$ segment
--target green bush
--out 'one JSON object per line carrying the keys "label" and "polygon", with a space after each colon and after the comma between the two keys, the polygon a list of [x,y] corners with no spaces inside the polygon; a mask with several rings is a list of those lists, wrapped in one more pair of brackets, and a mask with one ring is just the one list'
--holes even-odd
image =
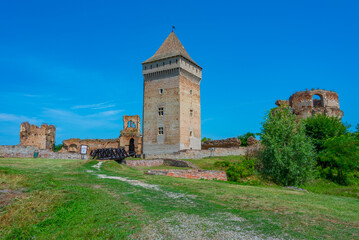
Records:
{"label": "green bush", "polygon": [[255,172],[255,159],[252,159],[248,160],[246,159],[241,162],[234,163],[230,164],[227,170],[226,171],[227,176],[229,181],[242,182],[243,182],[243,179],[248,177],[254,174]]}
{"label": "green bush", "polygon": [[322,165],[321,172],[322,176],[335,182],[339,184],[346,185],[350,184],[350,179],[352,179],[352,183],[356,183],[358,181],[359,161],[359,147],[358,140],[350,134],[344,134],[346,135],[337,136],[327,140],[323,145],[324,149],[318,156]]}
{"label": "green bush", "polygon": [[348,132],[347,127],[349,126],[345,126],[339,118],[326,116],[321,114],[317,114],[305,120],[305,131],[307,136],[310,137],[318,153],[325,149],[324,144],[327,139],[342,135]]}
{"label": "green bush", "polygon": [[281,106],[269,112],[264,121],[260,134],[262,141],[263,150],[260,155],[261,163],[263,168],[261,172],[263,176],[275,182],[275,183],[287,186],[290,185],[298,185],[306,182],[312,175],[314,163],[314,147],[312,143],[305,134],[305,129],[302,121],[296,121],[295,117],[288,106]]}
{"label": "green bush", "polygon": [[212,138],[203,137],[201,141],[201,142],[210,141],[211,139]]}
{"label": "green bush", "polygon": [[247,141],[250,136],[256,137],[255,136],[256,134],[249,132],[245,133],[247,134],[239,135],[237,138],[241,141],[241,145],[244,146],[248,146],[248,145]]}
{"label": "green bush", "polygon": [[61,150],[63,146],[63,144],[61,144],[55,145],[54,143],[53,150],[55,152],[57,152]]}

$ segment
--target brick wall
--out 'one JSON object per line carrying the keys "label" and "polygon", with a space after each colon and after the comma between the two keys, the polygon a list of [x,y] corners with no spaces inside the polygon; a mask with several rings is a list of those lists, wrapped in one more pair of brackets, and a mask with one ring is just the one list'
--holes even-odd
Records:
{"label": "brick wall", "polygon": [[145,172],[145,174],[150,175],[162,175],[176,177],[184,178],[197,179],[204,179],[211,180],[215,179],[220,180],[227,181],[227,177],[225,171],[204,170],[193,169],[187,170],[167,169],[163,170],[149,170]]}
{"label": "brick wall", "polygon": [[183,150],[178,152],[165,154],[145,154],[145,158],[148,159],[154,159],[158,158],[163,159],[201,159],[205,157],[214,156],[219,156],[240,155],[245,155],[245,147],[237,147],[235,148],[216,148],[213,152],[209,149],[205,150]]}
{"label": "brick wall", "polygon": [[198,168],[198,167],[190,162],[186,161],[177,160],[169,159],[153,159],[149,160],[125,160],[124,163],[125,164],[129,166],[134,167],[144,166],[148,167],[163,166],[163,165],[168,166],[185,167]]}

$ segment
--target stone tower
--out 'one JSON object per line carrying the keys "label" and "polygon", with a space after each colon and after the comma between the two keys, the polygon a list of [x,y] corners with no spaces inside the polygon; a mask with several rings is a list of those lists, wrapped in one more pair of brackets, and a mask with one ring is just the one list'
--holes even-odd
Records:
{"label": "stone tower", "polygon": [[189,55],[173,31],[172,31],[154,55],[143,63],[144,89],[143,116],[143,154],[171,153],[186,149],[201,149],[201,117],[200,94],[200,84],[202,76],[202,69]]}

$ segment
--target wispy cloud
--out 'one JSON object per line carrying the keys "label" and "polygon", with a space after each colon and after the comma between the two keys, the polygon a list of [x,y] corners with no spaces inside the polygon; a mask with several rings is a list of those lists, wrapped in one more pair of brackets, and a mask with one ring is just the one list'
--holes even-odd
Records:
{"label": "wispy cloud", "polygon": [[119,128],[121,125],[120,119],[121,115],[120,114],[124,110],[118,110],[104,111],[93,114],[82,115],[71,111],[58,109],[53,109],[45,108],[43,114],[46,119],[50,119],[56,124],[58,123],[62,125],[66,125],[69,124],[76,128],[87,129],[96,127],[107,128]]}
{"label": "wispy cloud", "polygon": [[36,124],[43,122],[42,120],[36,118],[24,116],[23,115],[19,115],[4,113],[0,113],[0,121],[7,122],[19,123],[28,121],[29,122]]}
{"label": "wispy cloud", "polygon": [[72,107],[71,109],[94,109],[94,110],[98,109],[102,109],[109,108],[117,106],[113,104],[109,104],[109,102],[103,102],[105,103],[101,103],[86,105],[77,105]]}

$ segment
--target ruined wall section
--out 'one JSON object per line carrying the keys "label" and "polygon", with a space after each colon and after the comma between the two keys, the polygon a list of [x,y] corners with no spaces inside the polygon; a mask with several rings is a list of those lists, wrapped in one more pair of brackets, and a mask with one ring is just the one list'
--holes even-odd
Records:
{"label": "ruined wall section", "polygon": [[237,138],[233,137],[235,138],[231,138],[216,140],[212,140],[206,141],[202,143],[202,148],[203,150],[213,148],[231,148],[240,147],[241,143],[241,141]]}
{"label": "ruined wall section", "polygon": [[91,150],[93,150],[101,148],[118,148],[119,146],[119,139],[84,139],[82,140],[78,138],[70,138],[72,139],[64,140],[63,142],[63,146],[60,152],[80,153],[81,151],[81,145],[87,145],[88,149],[87,153],[90,154]]}
{"label": "ruined wall section", "polygon": [[56,129],[54,125],[52,125],[42,124],[40,128],[38,126],[29,124],[28,122],[23,122],[20,126],[20,141],[19,145],[22,146],[34,146],[40,149],[53,149],[53,147],[55,143],[55,135]]}
{"label": "ruined wall section", "polygon": [[141,124],[141,118],[137,115],[130,116],[124,115],[123,117],[124,127],[119,138],[119,146],[124,148],[127,152],[131,151],[135,151],[137,155],[142,153],[142,145]]}
{"label": "ruined wall section", "polygon": [[[343,112],[340,108],[338,95],[336,92],[319,89],[318,90],[304,91],[294,93],[289,99],[289,105],[292,109],[294,114],[296,114],[298,118],[304,119],[308,117],[312,116],[316,114],[323,114],[327,116],[333,116],[341,118],[343,117]],[[314,96],[318,96],[320,99],[314,99]]]}

